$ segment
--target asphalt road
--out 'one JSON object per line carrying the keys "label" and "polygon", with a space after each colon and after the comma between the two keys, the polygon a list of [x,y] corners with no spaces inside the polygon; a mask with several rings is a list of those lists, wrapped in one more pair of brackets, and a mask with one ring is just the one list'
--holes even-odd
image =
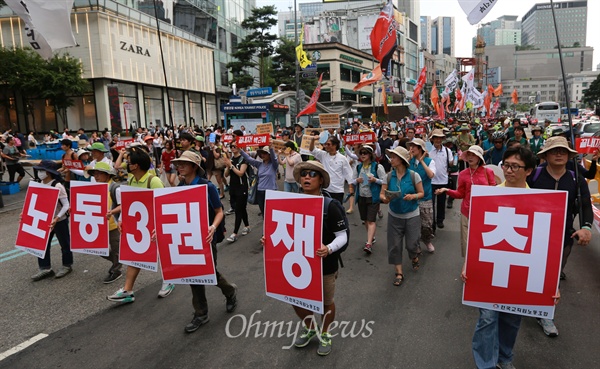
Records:
{"label": "asphalt road", "polygon": [[[412,271],[405,253],[405,282],[400,288],[392,286],[393,268],[386,263],[386,215],[378,225],[374,255],[365,256],[362,249],[366,235],[357,213],[351,215],[351,244],[343,256],[345,268],[341,269],[336,292],[337,319],[340,323],[331,354],[324,358],[316,354],[316,341],[304,349],[284,348],[291,345],[298,321],[291,307],[265,296],[262,251],[259,242],[262,223],[256,206],[250,206],[252,232],[231,245],[226,242],[219,245],[219,271],[239,286],[237,310],[232,314],[225,313],[225,300],[216,287],[207,287],[211,321],[192,334],[185,334],[183,328],[192,319],[191,292],[187,286],[179,286],[164,300],[156,296],[161,283],[159,274],[142,270],[136,284],[136,302],[120,306],[104,299],[121,286],[124,278],[108,286],[101,283],[110,264],[100,257],[76,254],[73,273],[60,280],[50,279],[34,283],[29,280],[38,267],[33,256],[23,255],[0,261],[0,354],[41,333],[50,335],[27,348],[0,361],[0,368],[150,368],[307,367],[319,365],[355,368],[371,367],[394,368],[474,368],[470,343],[478,314],[477,309],[461,305],[462,283],[459,278],[461,265],[457,202],[447,216],[446,227],[437,233],[435,254],[423,256],[419,272]],[[561,335],[554,339],[546,337],[534,319],[524,318],[516,346],[514,363],[517,368],[600,368],[600,236],[594,230],[594,240],[587,248],[575,247],[566,270],[569,279],[561,283],[562,298],[556,313],[556,323]],[[0,255],[13,250],[19,211],[0,213]],[[60,266],[60,247],[52,248],[53,267]],[[233,216],[227,216],[227,226],[232,228]]]}

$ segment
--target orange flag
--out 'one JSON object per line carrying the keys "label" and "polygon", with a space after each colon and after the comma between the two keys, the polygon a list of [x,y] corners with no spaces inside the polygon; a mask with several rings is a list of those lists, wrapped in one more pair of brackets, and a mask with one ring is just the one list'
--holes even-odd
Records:
{"label": "orange flag", "polygon": [[488,86],[488,90],[484,98],[484,106],[486,110],[486,117],[488,117],[489,119],[490,113],[491,104],[493,92],[494,90],[491,84],[489,85]]}
{"label": "orange flag", "polygon": [[385,88],[385,86],[382,86],[382,93],[381,95],[383,102],[384,113],[387,115],[389,114],[389,111],[387,103],[387,96]]}
{"label": "orange flag", "polygon": [[364,74],[359,82],[353,89],[355,92],[363,87],[370,85],[382,79],[383,75],[382,76],[381,66],[377,65],[370,73],[366,74]]}
{"label": "orange flag", "polygon": [[435,81],[434,80],[430,96],[430,99],[432,104],[435,108],[436,110],[438,109],[439,95],[436,85]]}
{"label": "orange flag", "polygon": [[503,93],[503,88],[501,82],[493,91],[493,95],[496,97],[498,97],[502,95]]}
{"label": "orange flag", "polygon": [[516,87],[515,87],[511,95],[513,104],[516,105],[517,105],[519,101],[518,99],[518,95]]}

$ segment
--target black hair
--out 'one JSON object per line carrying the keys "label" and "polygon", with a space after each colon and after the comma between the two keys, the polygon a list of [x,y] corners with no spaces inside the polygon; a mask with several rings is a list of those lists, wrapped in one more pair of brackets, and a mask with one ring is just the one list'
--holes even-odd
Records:
{"label": "black hair", "polygon": [[240,137],[245,135],[244,134],[239,128],[238,130],[234,130],[233,133],[235,135]]}
{"label": "black hair", "polygon": [[151,161],[150,157],[146,151],[139,146],[129,148],[129,164],[135,164],[139,165],[140,169],[144,171],[148,171],[151,165]]}
{"label": "black hair", "polygon": [[287,147],[293,149],[291,150],[297,151],[296,148],[296,144],[292,141],[287,141],[284,145],[284,147]]}
{"label": "black hair", "polygon": [[72,148],[72,141],[68,139],[65,139],[61,140],[61,145],[68,146],[66,147]]}
{"label": "black hair", "polygon": [[180,134],[179,137],[180,140],[186,140],[193,143],[195,139],[191,134],[187,132],[184,132]]}
{"label": "black hair", "polygon": [[507,158],[514,156],[518,157],[519,160],[523,161],[525,165],[525,169],[534,169],[536,165],[536,161],[533,152],[528,148],[518,145],[519,146],[514,146],[507,148],[503,155],[502,159],[503,163]]}
{"label": "black hair", "polygon": [[340,140],[335,136],[329,136],[328,141],[330,141],[332,145],[334,145],[336,147],[336,151],[340,149]]}

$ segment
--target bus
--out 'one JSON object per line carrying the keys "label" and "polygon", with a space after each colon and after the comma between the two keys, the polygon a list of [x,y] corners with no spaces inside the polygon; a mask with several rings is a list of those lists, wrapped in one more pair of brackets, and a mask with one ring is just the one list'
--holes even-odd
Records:
{"label": "bus", "polygon": [[537,104],[532,108],[530,113],[532,118],[537,120],[541,125],[547,118],[553,123],[561,123],[561,112],[560,105],[555,102],[542,102]]}
{"label": "bus", "polygon": [[[564,107],[562,107],[561,110],[561,117],[562,121],[568,121],[568,108]],[[575,107],[576,108],[571,108],[570,111],[572,117],[576,117],[579,116],[579,109]]]}

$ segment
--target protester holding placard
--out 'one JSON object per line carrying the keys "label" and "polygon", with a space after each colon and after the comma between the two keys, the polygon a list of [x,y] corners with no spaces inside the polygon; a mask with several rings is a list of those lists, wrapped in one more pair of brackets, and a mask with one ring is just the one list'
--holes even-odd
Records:
{"label": "protester holding placard", "polygon": [[257,169],[258,183],[256,195],[261,214],[264,216],[264,212],[265,190],[278,190],[276,181],[277,177],[278,164],[277,156],[273,148],[268,146],[264,146],[256,149],[258,159],[255,159],[245,152],[241,150],[241,154],[248,163]]}
{"label": "protester holding placard", "polygon": [[279,152],[280,156],[280,164],[284,166],[284,191],[298,193],[299,191],[298,183],[296,181],[293,174],[296,165],[302,162],[301,156],[297,152],[296,144],[292,141],[288,140],[284,145],[284,149]]}
{"label": "protester holding placard", "polygon": [[421,236],[421,221],[418,200],[424,196],[424,192],[421,178],[419,174],[410,169],[410,154],[404,147],[399,146],[392,150],[386,151],[389,156],[392,169],[388,176],[387,181],[383,183],[380,198],[382,203],[389,204],[387,229],[388,263],[394,265],[395,271],[394,286],[400,286],[404,279],[402,264],[403,256],[403,243],[411,259],[413,270],[418,270],[420,266],[419,259],[419,240]]}
{"label": "protester holding placard", "polygon": [[[72,272],[73,254],[70,249],[70,240],[68,212],[70,208],[69,198],[65,188],[61,180],[61,175],[58,171],[58,165],[50,160],[42,160],[39,165],[33,167],[37,172],[37,176],[40,180],[42,184],[54,187],[59,189],[59,200],[50,226],[51,230],[48,240],[44,259],[38,257],[39,272],[31,277],[33,281],[38,281],[44,279],[53,275],[57,278],[61,278]],[[50,246],[55,234],[61,247],[62,257],[62,266],[55,274],[51,267]]]}
{"label": "protester holding placard", "polygon": [[[151,162],[149,154],[140,146],[130,147],[128,157],[127,170],[130,175],[128,182],[128,186],[148,189],[165,188],[160,178],[149,173]],[[126,303],[135,301],[133,289],[135,282],[140,271],[140,268],[128,265],[126,273],[126,279],[124,287],[117,290],[114,294],[107,297],[109,301]],[[158,294],[159,297],[165,297],[169,295],[174,288],[174,284],[163,283]]]}
{"label": "protester holding placard", "polygon": [[[224,239],[224,228],[221,223],[224,221],[224,213],[217,188],[213,184],[203,177],[203,170],[201,167],[201,158],[196,154],[187,150],[181,156],[173,161],[182,180],[178,186],[201,185],[208,185],[209,225],[209,233],[206,237],[206,241],[211,244],[212,251],[216,269],[217,257],[217,244]],[[185,326],[185,332],[190,333],[194,332],[202,325],[209,321],[208,312],[208,306],[205,291],[205,285],[191,284],[192,296],[192,302],[194,309],[194,316],[191,322]],[[230,313],[234,311],[237,306],[237,286],[228,282],[218,271],[216,271],[217,281],[217,287],[219,287],[226,298],[226,311]]]}
{"label": "protester holding placard", "polygon": [[331,197],[343,203],[345,191],[345,182],[351,183],[353,180],[353,173],[347,158],[339,152],[341,142],[336,136],[330,136],[323,145],[324,150],[322,150],[315,148],[315,140],[311,141],[309,150],[314,157],[320,162],[321,162],[330,176],[329,186],[325,189]]}
{"label": "protester holding placard", "polygon": [[233,141],[230,147],[233,156],[231,159],[227,158],[225,160],[226,165],[225,176],[230,178],[230,187],[229,191],[230,197],[230,203],[235,215],[235,223],[233,232],[226,240],[230,242],[235,242],[238,238],[238,232],[242,222],[245,224],[241,234],[246,236],[250,231],[247,209],[248,191],[248,176],[246,172],[248,168],[248,164],[241,154],[241,150]]}

